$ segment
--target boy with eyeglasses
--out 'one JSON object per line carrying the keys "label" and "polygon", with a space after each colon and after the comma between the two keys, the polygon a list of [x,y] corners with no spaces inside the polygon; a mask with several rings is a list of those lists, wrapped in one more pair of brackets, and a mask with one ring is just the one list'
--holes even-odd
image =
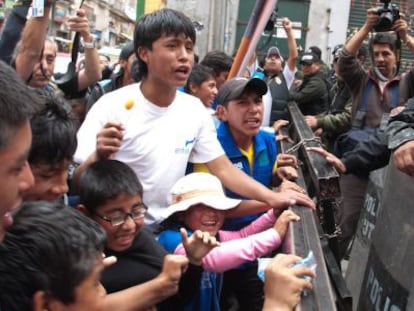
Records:
{"label": "boy with eyeglasses", "polygon": [[[108,293],[119,294],[122,290],[151,281],[160,275],[164,275],[154,286],[154,298],[152,306],[162,301],[158,306],[159,310],[178,310],[191,299],[199,287],[202,272],[201,259],[218,243],[214,240],[208,238],[205,243],[201,233],[189,238],[183,236],[183,243],[186,248],[189,265],[182,265],[181,269],[171,269],[171,257],[156,241],[153,235],[143,227],[145,214],[147,209],[142,200],[143,191],[142,186],[132,169],[122,162],[115,160],[100,160],[87,167],[80,177],[79,184],[80,205],[76,208],[102,226],[107,233],[107,240],[104,252],[106,256],[113,256],[117,257],[117,262],[105,270],[102,275],[101,281]],[[181,279],[182,270],[186,270]],[[149,299],[147,296],[139,299]],[[177,295],[171,296],[178,291]],[[176,290],[171,290],[172,286]]]}

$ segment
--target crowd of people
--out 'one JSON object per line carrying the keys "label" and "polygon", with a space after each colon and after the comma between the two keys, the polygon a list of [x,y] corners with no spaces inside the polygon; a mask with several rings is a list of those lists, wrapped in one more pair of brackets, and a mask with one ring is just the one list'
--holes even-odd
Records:
{"label": "crowd of people", "polygon": [[[3,180],[0,187],[0,310],[235,310],[294,310],[304,290],[311,290],[315,271],[299,265],[300,256],[282,253],[281,245],[289,227],[300,222],[300,217],[288,208],[295,204],[315,211],[317,205],[295,181],[298,177],[298,159],[278,151],[279,129],[289,124],[288,102],[296,102],[310,128],[321,138],[327,149],[310,148],[323,156],[341,173],[342,203],[336,216],[341,232],[341,255],[345,256],[356,227],[369,172],[388,163],[391,155],[399,169],[410,175],[414,174],[414,146],[413,123],[414,70],[398,76],[396,68],[399,39],[414,53],[414,40],[408,33],[405,18],[396,20],[390,32],[372,35],[369,48],[372,67],[365,68],[363,42],[378,21],[379,16],[369,9],[365,23],[350,40],[334,49],[332,71],[321,59],[321,50],[315,45],[299,55],[289,18],[284,18],[282,23],[288,41],[288,54],[284,58],[277,46],[270,47],[261,61],[256,56],[242,77],[227,79],[233,59],[222,51],[210,51],[199,61],[195,54],[196,34],[192,21],[181,12],[166,8],[144,15],[137,21],[133,41],[125,45],[119,57],[119,71],[108,75],[107,59],[99,55],[89,28],[89,22],[82,7],[68,20],[71,30],[80,35],[84,53],[83,65],[60,76],[53,76],[57,50],[57,44],[46,35],[51,2],[46,0],[44,16],[25,19],[24,7],[16,7],[5,22],[0,42],[0,176]],[[259,278],[257,258],[275,256],[266,268],[264,282]],[[255,75],[257,71],[265,72],[262,78]]]}

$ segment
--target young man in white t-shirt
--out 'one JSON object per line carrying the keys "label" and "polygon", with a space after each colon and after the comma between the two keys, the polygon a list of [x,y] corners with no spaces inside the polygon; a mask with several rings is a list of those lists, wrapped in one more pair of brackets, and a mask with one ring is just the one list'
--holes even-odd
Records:
{"label": "young man in white t-shirt", "polygon": [[261,185],[232,165],[224,153],[216,137],[215,129],[211,118],[200,101],[195,97],[177,91],[177,87],[184,85],[192,69],[194,58],[195,31],[190,19],[180,12],[169,9],[163,9],[144,16],[137,22],[134,39],[134,45],[143,79],[140,83],[124,87],[102,97],[91,109],[78,133],[78,148],[75,154],[75,160],[81,163],[75,173],[75,181],[89,163],[105,158],[113,158],[126,163],[135,171],[143,185],[144,191],[143,200],[149,208],[145,222],[153,228],[164,219],[163,212],[168,205],[166,201],[168,191],[177,180],[185,174],[187,162],[206,163],[210,171],[220,179],[225,187],[243,195],[265,203],[258,204],[254,211],[240,210],[234,212],[234,217],[267,210],[270,206],[284,208],[296,203],[314,208],[314,202],[305,195],[291,191],[283,193],[275,193]]}

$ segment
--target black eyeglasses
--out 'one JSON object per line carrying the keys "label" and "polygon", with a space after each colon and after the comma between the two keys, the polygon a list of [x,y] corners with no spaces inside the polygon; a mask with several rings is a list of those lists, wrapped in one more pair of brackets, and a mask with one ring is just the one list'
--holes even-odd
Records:
{"label": "black eyeglasses", "polygon": [[126,213],[122,211],[118,211],[113,214],[114,215],[108,216],[103,216],[95,213],[94,215],[105,221],[109,222],[112,226],[119,226],[125,223],[128,217],[131,217],[134,221],[137,220],[144,218],[147,211],[147,206],[143,203],[141,203],[133,208],[131,212],[132,213]]}

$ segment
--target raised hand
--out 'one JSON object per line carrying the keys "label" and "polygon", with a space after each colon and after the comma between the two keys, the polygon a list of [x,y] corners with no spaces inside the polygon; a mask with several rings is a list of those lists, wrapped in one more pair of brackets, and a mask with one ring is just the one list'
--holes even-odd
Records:
{"label": "raised hand", "polygon": [[189,238],[186,231],[183,227],[180,230],[183,245],[186,251],[187,257],[192,264],[201,266],[202,262],[202,258],[210,252],[214,248],[220,245],[220,244],[213,235],[212,237],[208,232],[204,232],[200,230],[196,230]]}

